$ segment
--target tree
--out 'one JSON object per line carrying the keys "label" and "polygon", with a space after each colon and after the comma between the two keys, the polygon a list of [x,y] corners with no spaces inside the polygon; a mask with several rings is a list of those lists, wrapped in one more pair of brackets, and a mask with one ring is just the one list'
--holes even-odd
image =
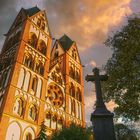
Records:
{"label": "tree", "polygon": [[129,126],[122,124],[115,124],[115,129],[116,139],[119,140],[136,140],[140,139],[138,138],[136,130],[132,127],[133,128],[129,128]]}
{"label": "tree", "polygon": [[70,127],[66,127],[62,128],[62,130],[55,132],[52,137],[52,140],[90,140],[88,139],[92,140],[91,133],[90,129],[88,130],[85,129],[77,126],[75,124],[71,124]]}
{"label": "tree", "polygon": [[128,18],[128,24],[121,29],[122,30],[117,32],[111,37],[109,37],[105,43],[106,46],[111,48],[113,52],[112,57],[110,58],[105,66],[106,71],[109,76],[108,81],[107,81],[103,84],[103,88],[105,95],[104,94],[106,101],[114,100],[115,102],[118,106],[114,110],[117,115],[122,116],[134,121],[139,120],[140,116],[140,18],[138,18],[135,14],[135,16]]}
{"label": "tree", "polygon": [[36,139],[34,140],[47,140],[46,129],[46,125],[45,127],[44,120],[41,124],[40,129],[40,131]]}

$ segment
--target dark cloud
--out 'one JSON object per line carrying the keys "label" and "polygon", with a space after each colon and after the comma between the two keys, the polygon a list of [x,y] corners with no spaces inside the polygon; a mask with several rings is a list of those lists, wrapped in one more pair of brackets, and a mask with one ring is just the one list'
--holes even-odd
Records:
{"label": "dark cloud", "polygon": [[16,3],[16,1],[14,0],[1,0],[0,3],[0,28],[1,26],[0,35],[0,48],[1,50],[5,37],[4,38],[3,34],[7,33],[8,30],[15,17],[16,13],[15,7]]}

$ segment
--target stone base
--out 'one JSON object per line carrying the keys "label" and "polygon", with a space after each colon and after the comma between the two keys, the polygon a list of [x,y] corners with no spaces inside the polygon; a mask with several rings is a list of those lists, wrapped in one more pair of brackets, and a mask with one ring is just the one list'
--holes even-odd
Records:
{"label": "stone base", "polygon": [[105,108],[96,108],[96,109],[91,115],[91,119],[93,126],[93,131],[95,140],[116,140],[114,131],[113,116],[114,116],[113,113],[112,113]]}

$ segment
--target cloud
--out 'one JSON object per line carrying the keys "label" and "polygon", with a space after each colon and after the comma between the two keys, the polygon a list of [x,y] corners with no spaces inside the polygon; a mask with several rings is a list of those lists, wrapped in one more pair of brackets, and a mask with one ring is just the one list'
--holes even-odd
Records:
{"label": "cloud", "polygon": [[85,96],[85,110],[86,118],[86,122],[89,123],[90,121],[90,116],[93,111],[94,105],[96,98],[95,97],[95,93],[93,92],[94,93],[91,92],[87,94],[91,96]]}
{"label": "cloud", "polygon": [[[72,39],[76,41],[79,46],[79,50],[82,51],[95,46],[98,42],[103,43],[108,35],[111,29],[115,26],[119,26],[122,22],[123,21],[126,14],[129,15],[133,12],[132,11],[130,7],[130,2],[132,5],[132,0],[123,0],[119,1],[113,0],[27,0],[29,1],[23,0],[4,0],[0,1],[0,13],[1,11],[0,18],[0,25],[2,28],[5,24],[5,27],[9,27],[9,26],[13,20],[16,14],[20,9],[22,7],[28,8],[37,5],[41,8],[46,10],[48,18],[49,18],[50,28],[54,37],[58,38],[62,36],[64,33],[69,35]],[[6,33],[6,29],[2,29],[2,33]],[[133,4],[132,8],[133,7],[137,4]],[[2,36],[0,36],[1,40]]]}
{"label": "cloud", "polygon": [[91,60],[89,64],[93,67],[96,67],[97,64],[96,63],[93,59],[92,62]]}
{"label": "cloud", "polygon": [[51,19],[51,23],[55,21],[55,24],[50,24],[52,32],[53,32],[54,36],[59,37],[63,34],[65,33],[69,35],[72,39],[76,41],[80,47],[80,50],[84,50],[90,47],[91,47],[98,42],[99,42],[103,43],[107,36],[109,31],[112,26],[117,26],[123,21],[124,17],[126,14],[128,15],[132,13],[132,12],[129,6],[130,2],[130,0],[123,0],[119,1],[113,0],[73,0],[53,0],[49,1],[44,1],[44,8],[46,8],[49,14],[49,18]]}

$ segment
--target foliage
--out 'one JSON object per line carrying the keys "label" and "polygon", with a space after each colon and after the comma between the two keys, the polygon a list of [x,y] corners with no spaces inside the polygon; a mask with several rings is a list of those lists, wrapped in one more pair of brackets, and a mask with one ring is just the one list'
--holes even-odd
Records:
{"label": "foliage", "polygon": [[136,140],[140,139],[138,138],[136,130],[132,127],[133,128],[128,128],[130,127],[123,124],[115,124],[115,129],[116,139],[119,140]]}
{"label": "foliage", "polygon": [[91,129],[86,129],[79,127],[74,124],[71,124],[70,127],[65,127],[61,129],[63,130],[57,131],[57,132],[53,134],[52,139],[53,140],[90,140],[88,139],[93,140],[91,136]]}
{"label": "foliage", "polygon": [[134,17],[128,18],[128,25],[125,26],[119,31],[114,34],[113,37],[109,37],[105,43],[106,46],[111,48],[113,52],[112,58],[109,59],[105,67],[106,72],[109,76],[108,81],[103,84],[103,88],[105,95],[104,95],[107,101],[114,100],[118,107],[115,108],[115,112],[119,117],[122,116],[127,118],[131,120],[138,120],[140,117],[140,19],[136,16],[132,16]]}
{"label": "foliage", "polygon": [[46,125],[45,127],[44,120],[41,124],[40,129],[40,131],[37,138],[34,140],[47,140],[46,129]]}

